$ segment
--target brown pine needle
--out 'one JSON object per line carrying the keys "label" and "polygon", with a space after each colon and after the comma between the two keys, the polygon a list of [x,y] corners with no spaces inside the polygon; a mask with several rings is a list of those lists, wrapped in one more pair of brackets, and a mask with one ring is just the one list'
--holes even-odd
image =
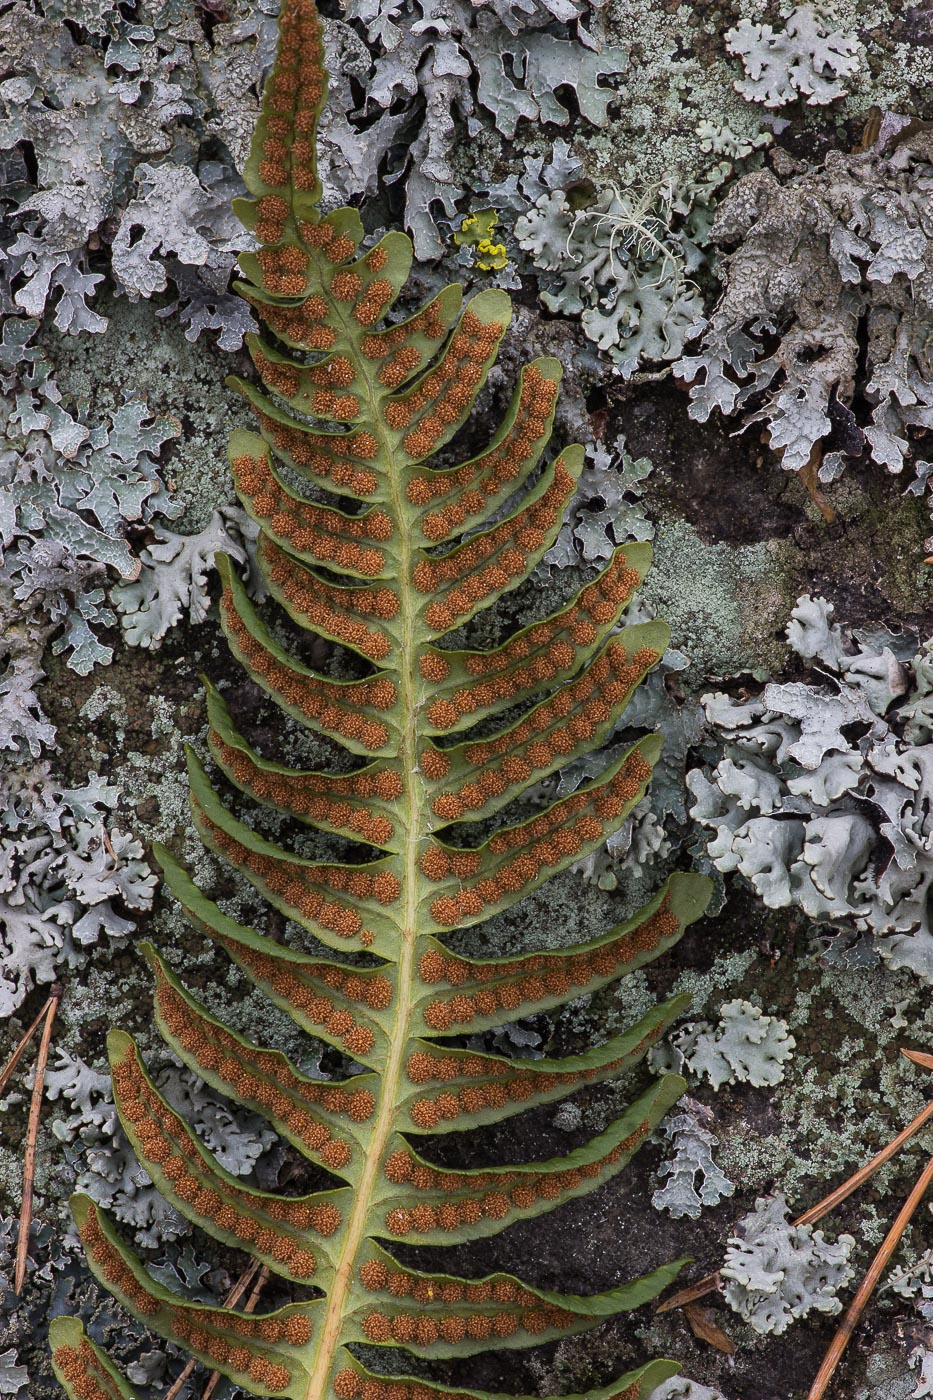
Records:
{"label": "brown pine needle", "polygon": [[[248,1314],[253,1312],[258,1302],[262,1289],[269,1277],[270,1271],[266,1266],[262,1266],[250,1296],[244,1307],[244,1312]],[[221,1374],[215,1370],[211,1374],[202,1396],[202,1400],[210,1400],[221,1378]]]}
{"label": "brown pine needle", "polygon": [[685,1304],[684,1314],[693,1333],[697,1338],[727,1355],[733,1355],[736,1350],[735,1344],[726,1332],[716,1322],[712,1310],[696,1302]]}
{"label": "brown pine needle", "polygon": [[120,869],[120,859],[113,846],[108,831],[104,825],[102,828],[102,841],[107,852],[113,861],[116,868]]}
{"label": "brown pine needle", "polygon": [[29,1238],[32,1216],[36,1150],[46,1068],[54,1019],[63,991],[62,985],[55,983],[52,987],[45,1013],[45,1022],[40,1043],[35,1071],[25,1148],[22,1198],[14,1277],[14,1293],[19,1296],[25,1279],[28,1255]]}
{"label": "brown pine needle", "polygon": [[261,1270],[249,1299],[245,1305],[244,1310],[247,1314],[252,1313],[256,1308],[262,1290],[269,1278],[270,1274],[268,1267],[263,1266]]}
{"label": "brown pine needle", "polygon": [[805,486],[812,500],[827,523],[833,523],[836,517],[835,510],[821,489],[818,472],[822,459],[822,444],[818,442],[814,444],[808,461],[797,473]]}
{"label": "brown pine needle", "polygon": [[[793,1221],[795,1226],[817,1223],[856,1190],[895,1155],[899,1149],[933,1117],[933,1100],[901,1132],[865,1165],[829,1194]],[[720,1273],[716,1271],[679,1292],[659,1305],[656,1311],[660,1313],[677,1309],[720,1289],[721,1283]],[[906,1057],[925,1067],[933,1068],[933,1056],[925,1056],[919,1052],[901,1051]]]}
{"label": "brown pine needle", "polygon": [[253,1260],[233,1287],[224,1302],[224,1307],[234,1307],[261,1268],[259,1260]]}
{"label": "brown pine needle", "polygon": [[194,1360],[190,1360],[186,1364],[182,1371],[165,1396],[163,1400],[177,1400],[187,1381],[193,1372],[197,1364]]}
{"label": "brown pine needle", "polygon": [[859,1322],[870,1297],[883,1273],[906,1228],[933,1180],[933,1158],[931,1158],[917,1182],[885,1239],[848,1309],[827,1353],[806,1400],[822,1400],[838,1365]]}
{"label": "brown pine needle", "polygon": [[51,999],[50,997],[44,1005],[14,1050],[8,1062],[0,1074],[0,1094],[4,1090],[21,1058],[48,1012]]}
{"label": "brown pine needle", "polygon": [[[258,1260],[254,1260],[248,1267],[233,1286],[224,1301],[223,1307],[233,1307],[239,1300],[261,1267]],[[164,1397],[164,1400],[176,1400],[198,1363],[192,1360],[187,1363],[185,1367]]]}
{"label": "brown pine needle", "polygon": [[721,1282],[719,1272],[717,1271],[708,1275],[678,1292],[670,1298],[658,1305],[656,1312],[661,1313],[683,1308],[715,1291],[719,1290]]}

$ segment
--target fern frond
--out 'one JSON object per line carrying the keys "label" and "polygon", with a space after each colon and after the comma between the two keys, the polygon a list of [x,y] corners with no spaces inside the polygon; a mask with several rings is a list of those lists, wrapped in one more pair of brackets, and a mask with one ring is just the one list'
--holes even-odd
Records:
{"label": "fern frond", "polygon": [[[260,1316],[192,1303],[156,1282],[95,1205],[78,1196],[73,1209],[92,1269],[129,1311],[252,1394],[308,1400],[490,1400],[475,1393],[366,1371],[351,1349],[358,1342],[437,1359],[555,1340],[650,1300],[671,1282],[678,1263],[589,1298],[544,1292],[503,1273],[475,1281],[405,1267],[391,1253],[395,1243],[435,1247],[487,1237],[601,1186],[623,1168],[684,1088],[677,1075],[656,1080],[592,1141],[554,1159],[460,1171],[434,1164],[422,1139],[488,1125],[630,1070],[685,1007],[683,997],[652,1008],[635,1027],[580,1055],[524,1061],[462,1047],[452,1038],[548,1010],[617,981],[670,947],[707,906],[707,881],[679,873],[635,917],[604,935],[557,951],[479,960],[450,949],[444,935],[502,912],[608,839],[642,797],[661,749],[659,736],[646,735],[591,781],[530,816],[515,806],[531,786],[602,743],[669,642],[663,623],[619,627],[651,558],[648,545],[623,546],[569,604],[484,651],[444,640],[525,580],[556,536],[584,459],[575,445],[547,459],[561,367],[549,357],[525,365],[504,417],[484,449],[456,466],[436,459],[467,421],[510,321],[505,293],[482,291],[461,311],[462,291],[451,286],[407,319],[387,320],[411,270],[410,240],[392,232],[367,249],[355,210],[319,215],[314,135],[326,89],[319,20],[309,0],[284,0],[280,42],[237,211],[260,245],[241,259],[242,291],[266,328],[248,344],[261,385],[231,380],[255,413],[257,431],[233,433],[229,458],[238,494],[261,531],[257,557],[273,600],[295,624],[339,649],[340,675],[313,670],[277,640],[227,560],[221,559],[221,619],[233,656],[282,712],[352,755],[342,772],[308,771],[263,757],[239,731],[218,690],[206,683],[212,770],[189,754],[192,817],[205,845],[315,941],[299,953],[232,919],[162,850],[166,883],[192,922],[284,1014],[351,1060],[346,1080],[310,1080],[281,1053],[225,1028],[149,946],[157,1026],[169,1048],[217,1090],[254,1110],[334,1184],[301,1197],[257,1190],[229,1174],[157,1090],[131,1038],[115,1030],[108,1039],[118,1113],[138,1157],[165,1198],[195,1226],[319,1295]],[[56,1320],[52,1335],[56,1372],[73,1400],[133,1400],[133,1393],[72,1319]],[[238,802],[272,810],[324,835],[340,857],[314,860],[261,833],[229,804],[231,788]],[[652,1361],[589,1400],[640,1400],[677,1368]]]}

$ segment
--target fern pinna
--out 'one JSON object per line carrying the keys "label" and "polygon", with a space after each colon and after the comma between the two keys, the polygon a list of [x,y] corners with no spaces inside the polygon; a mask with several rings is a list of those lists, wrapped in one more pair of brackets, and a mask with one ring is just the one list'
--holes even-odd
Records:
{"label": "fern pinna", "polygon": [[[241,793],[347,845],[345,862],[305,860],[262,837],[230,812],[198,759],[190,758],[193,818],[206,845],[243,874],[270,904],[312,936],[318,952],[301,954],[236,922],[200,891],[166,851],[160,854],[168,884],[192,920],[297,1026],[346,1053],[352,1072],[342,1083],[305,1078],[282,1053],[256,1045],[220,1025],[150,949],[158,1027],[171,1049],[210,1084],[260,1114],[304,1157],[333,1176],[333,1188],[293,1197],[252,1189],[228,1174],[155,1088],[129,1035],[111,1032],[109,1047],[119,1116],[144,1168],[177,1211],[218,1240],[248,1253],[306,1297],[262,1316],[185,1300],[155,1281],[89,1198],[73,1205],[92,1270],[130,1312],[253,1395],[309,1400],[459,1400],[479,1393],[372,1371],[373,1348],[399,1346],[423,1358],[446,1358],[558,1339],[653,1298],[676,1274],[677,1264],[598,1296],[566,1296],[531,1287],[503,1273],[473,1281],[407,1267],[392,1254],[393,1243],[439,1246],[488,1236],[600,1186],[622,1168],[684,1088],[673,1074],[658,1080],[606,1130],[569,1155],[525,1165],[462,1170],[432,1165],[422,1136],[470,1131],[629,1069],[683,1009],[681,997],[654,1009],[629,1031],[580,1056],[520,1061],[462,1045],[464,1036],[551,1008],[619,979],[669,947],[707,904],[707,882],[680,873],[627,925],[565,950],[480,961],[449,949],[442,935],[495,915],[607,840],[643,795],[660,748],[658,736],[646,736],[595,780],[514,825],[487,821],[570,759],[598,747],[668,642],[663,625],[617,626],[648,564],[648,546],[624,546],[570,604],[487,651],[444,648],[438,641],[525,579],[554,539],[583,461],[582,449],[570,446],[542,469],[561,371],[552,358],[526,365],[504,421],[487,449],[455,468],[425,465],[465,423],[509,321],[509,298],[494,289],[476,295],[461,315],[461,288],[449,286],[408,320],[385,320],[411,269],[409,238],[392,232],[361,254],[362,224],[352,208],[320,216],[314,133],[325,94],[320,21],[309,0],[284,0],[277,61],[268,85],[238,211],[260,248],[241,258],[245,295],[280,346],[254,337],[250,351],[267,393],[234,380],[255,411],[261,433],[235,432],[230,452],[238,493],[260,526],[259,560],[273,598],[297,624],[356,658],[360,679],[334,679],[296,662],[274,638],[223,559],[222,621],[234,656],[282,710],[365,761],[346,773],[299,771],[263,759],[236,729],[219,693],[209,688],[210,745],[216,766]],[[72,1318],[52,1323],[55,1371],[74,1400],[131,1400],[134,1392]],[[597,1393],[606,1400],[640,1400],[677,1367],[655,1360]],[[296,478],[324,488],[347,509],[295,494]],[[495,834],[469,844],[469,822]]]}

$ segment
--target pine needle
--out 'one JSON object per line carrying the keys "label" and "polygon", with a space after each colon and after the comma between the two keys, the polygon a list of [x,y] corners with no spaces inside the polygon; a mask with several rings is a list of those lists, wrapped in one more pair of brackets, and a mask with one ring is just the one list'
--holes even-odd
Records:
{"label": "pine needle", "polygon": [[822,444],[817,441],[812,449],[807,463],[797,472],[813,502],[827,523],[833,523],[836,517],[835,510],[821,488],[818,472],[822,459]]}
{"label": "pine needle", "polygon": [[933,1179],[933,1158],[931,1158],[917,1182],[885,1239],[847,1311],[808,1394],[807,1400],[822,1400],[831,1380],[870,1298],[903,1234]]}
{"label": "pine needle", "polygon": [[186,1364],[182,1371],[166,1394],[163,1400],[176,1400],[198,1363],[193,1360],[189,1360]]}
{"label": "pine needle", "polygon": [[35,1164],[39,1123],[47,1062],[54,1019],[63,991],[62,985],[55,983],[45,1010],[45,1020],[37,1058],[25,1147],[22,1199],[14,1276],[14,1291],[17,1296],[21,1293],[26,1274],[30,1230],[32,1217]]}
{"label": "pine needle", "polygon": [[693,1333],[697,1338],[727,1355],[733,1355],[736,1350],[735,1344],[726,1332],[716,1322],[712,1310],[696,1302],[685,1304],[684,1314]]}
{"label": "pine needle", "polygon": [[49,998],[44,1005],[14,1050],[4,1069],[0,1073],[0,1094],[4,1090],[21,1058],[34,1036],[38,1028],[47,1014],[50,1006],[51,998]]}

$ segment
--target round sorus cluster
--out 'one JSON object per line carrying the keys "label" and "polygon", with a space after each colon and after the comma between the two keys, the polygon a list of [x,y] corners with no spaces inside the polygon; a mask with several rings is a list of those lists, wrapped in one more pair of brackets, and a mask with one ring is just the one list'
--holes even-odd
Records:
{"label": "round sorus cluster", "polygon": [[455,1344],[467,1338],[477,1340],[509,1338],[522,1330],[536,1336],[548,1331],[561,1331],[578,1320],[577,1315],[543,1304],[528,1312],[493,1311],[448,1315],[427,1315],[410,1312],[386,1313],[374,1310],[363,1319],[362,1328],[367,1339],[374,1342],[392,1341],[401,1345],[427,1348],[439,1341]]}
{"label": "round sorus cluster", "polygon": [[590,741],[598,731],[614,719],[620,706],[648,667],[657,661],[659,653],[643,647],[630,658],[622,641],[609,643],[581,676],[532,709],[521,721],[496,738],[470,745],[465,750],[466,761],[482,769],[494,759],[505,757],[509,761],[498,770],[508,783],[525,783],[574,752],[578,744]]}
{"label": "round sorus cluster", "polygon": [[333,891],[347,892],[355,899],[374,902],[384,906],[397,902],[401,892],[400,882],[395,874],[384,868],[371,868],[364,866],[332,865],[317,864],[309,868],[313,871],[316,882]]}
{"label": "round sorus cluster", "polygon": [[470,1115],[502,1110],[511,1111],[508,1105],[553,1095],[555,1091],[566,1093],[615,1071],[632,1056],[622,1057],[583,1070],[518,1072],[511,1062],[488,1056],[450,1052],[445,1055],[416,1052],[407,1061],[406,1072],[411,1082],[421,1086],[434,1078],[450,1083],[456,1079],[470,1078],[473,1082],[455,1092],[451,1088],[434,1097],[426,1096],[417,1099],[410,1109],[410,1119],[421,1131],[429,1131],[442,1121],[454,1119],[463,1114]]}
{"label": "round sorus cluster", "polygon": [[419,960],[418,969],[421,980],[430,986],[448,979],[448,965],[452,966],[455,961],[464,969],[464,977],[460,980],[465,980],[469,974],[467,970],[468,965],[463,963],[462,959],[448,958],[445,951],[438,945],[421,955]]}
{"label": "round sorus cluster", "polygon": [[611,778],[560,801],[538,817],[498,833],[487,844],[492,855],[513,854],[490,868],[492,873],[453,894],[441,896],[431,904],[431,915],[441,927],[450,927],[465,919],[474,919],[490,908],[506,900],[511,902],[535,883],[548,868],[560,867],[603,839],[604,825],[617,819],[651,776],[651,767],[637,751],[628,757]]}
{"label": "round sorus cluster", "polygon": [[316,251],[324,254],[328,262],[335,265],[345,262],[356,253],[357,244],[347,232],[339,233],[329,218],[316,223],[302,221],[299,231],[305,244]]}
{"label": "round sorus cluster", "polygon": [[409,1114],[412,1124],[421,1131],[431,1131],[444,1121],[452,1121],[464,1114],[478,1114],[490,1109],[507,1108],[512,1098],[507,1085],[500,1083],[473,1085],[456,1094],[450,1092],[431,1097],[419,1098],[412,1106]]}
{"label": "round sorus cluster", "polygon": [[316,295],[308,296],[299,306],[285,306],[260,300],[247,291],[243,294],[264,323],[278,336],[293,347],[310,352],[325,352],[331,349],[336,339],[336,331],[326,323],[329,313],[329,308],[324,298]]}
{"label": "round sorus cluster", "polygon": [[330,681],[280,659],[272,649],[256,636],[238,610],[231,590],[225,587],[221,598],[221,621],[232,651],[258,682],[283,705],[297,711],[324,731],[352,741],[368,750],[378,750],[388,743],[388,730],[385,724],[360,712],[359,707],[367,706],[381,712],[391,709],[396,702],[397,694],[394,683],[384,676],[377,676],[361,682]]}
{"label": "round sorus cluster", "polygon": [[411,345],[403,345],[383,363],[378,376],[379,382],[390,389],[398,389],[421,366],[422,358],[420,351]]}
{"label": "round sorus cluster", "polygon": [[351,360],[345,355],[337,354],[328,357],[307,369],[307,376],[310,382],[318,387],[336,389],[346,389],[356,380],[356,370]]}
{"label": "round sorus cluster", "polygon": [[386,278],[376,278],[369,282],[362,295],[357,298],[352,310],[353,317],[363,327],[372,327],[389,308],[396,295],[396,290]]}
{"label": "round sorus cluster", "polygon": [[260,397],[258,402],[247,394],[263,432],[280,456],[297,470],[333,484],[335,488],[363,498],[371,497],[378,492],[379,480],[373,471],[362,468],[352,459],[371,460],[377,455],[378,446],[371,434],[363,430],[331,437],[316,433],[265,412],[259,405],[266,402]]}
{"label": "round sorus cluster", "polygon": [[284,399],[292,401],[297,399],[301,391],[301,373],[298,367],[290,363],[281,361],[267,354],[259,341],[254,338],[249,345],[254,364],[264,383]]}
{"label": "round sorus cluster", "polygon": [[363,1056],[371,1052],[375,1044],[374,1031],[359,1022],[346,1006],[347,1001],[380,1010],[387,1008],[393,998],[393,988],[388,979],[380,974],[362,973],[330,964],[309,962],[305,964],[292,963],[279,956],[261,954],[251,949],[237,950],[237,959],[257,979],[266,983],[274,996],[285,1003],[309,1025],[340,1045],[352,1056]]}
{"label": "round sorus cluster", "polygon": [[446,679],[450,672],[450,663],[439,650],[433,648],[424,650],[419,659],[419,670],[422,678],[432,684],[440,684]]}
{"label": "round sorus cluster", "polygon": [[543,1306],[543,1300],[536,1294],[508,1276],[495,1276],[475,1283],[439,1276],[423,1275],[399,1268],[389,1271],[383,1266],[365,1266],[381,1268],[380,1280],[366,1283],[361,1269],[361,1281],[370,1292],[387,1292],[397,1298],[412,1298],[424,1304],[440,1302],[452,1306],[463,1304],[482,1305],[490,1302],[503,1306],[534,1308]]}
{"label": "round sorus cluster", "polygon": [[299,233],[306,246],[325,255],[327,261],[334,265],[346,262],[357,250],[359,242],[346,231],[338,232],[337,224],[343,211],[337,210],[333,215],[320,219],[313,215],[311,219],[299,223]]}
{"label": "round sorus cluster", "polygon": [[322,418],[327,418],[340,422],[349,422],[358,416],[360,405],[359,400],[355,395],[339,394],[330,389],[318,389],[310,396],[310,410],[313,415]]}
{"label": "round sorus cluster", "polygon": [[[442,313],[442,296],[437,298],[408,320],[369,334],[363,337],[360,349],[366,358],[375,361],[383,360],[389,357],[396,360],[401,352],[414,349],[412,342],[420,337],[436,342],[443,338],[453,321],[455,315]],[[382,382],[394,387],[391,383],[380,376]],[[419,364],[422,357],[416,349]]]}
{"label": "round sorus cluster", "polygon": [[[280,1333],[277,1339],[289,1345],[300,1346],[306,1345],[310,1339],[312,1334],[311,1322],[306,1315],[299,1313],[291,1313],[275,1324],[280,1328]],[[266,1334],[262,1332],[263,1338],[266,1339]]]}
{"label": "round sorus cluster", "polygon": [[331,1201],[310,1205],[306,1211],[307,1226],[314,1230],[323,1237],[328,1238],[335,1234],[342,1222],[342,1216],[338,1207]]}
{"label": "round sorus cluster", "polygon": [[[599,578],[581,592],[577,600],[566,609],[517,633],[500,647],[488,652],[471,652],[466,655],[466,666],[471,675],[487,678],[498,685],[501,676],[507,687],[492,694],[493,699],[517,698],[521,694],[571,671],[577,665],[585,643],[576,643],[571,635],[580,622],[589,618],[588,608],[603,600],[614,603],[613,621],[630,599],[639,581],[639,572],[626,566],[624,554],[621,550],[616,553]],[[598,632],[593,626],[590,640],[595,641]]]}
{"label": "round sorus cluster", "polygon": [[287,1389],[291,1379],[288,1369],[280,1363],[271,1361],[240,1340],[237,1333],[212,1331],[193,1320],[193,1312],[203,1313],[200,1308],[187,1315],[175,1308],[173,1318],[173,1333],[190,1350],[216,1364],[248,1376],[254,1382],[273,1394]]}
{"label": "round sorus cluster", "polygon": [[460,1078],[473,1079],[480,1077],[501,1077],[511,1072],[510,1062],[495,1057],[463,1052],[415,1051],[406,1062],[406,1074],[411,1083],[420,1086],[432,1080],[447,1082]]}
{"label": "round sorus cluster", "polygon": [[[330,889],[325,872],[342,868],[308,865],[292,860],[262,854],[251,849],[207,818],[192,798],[192,816],[205,843],[249,877],[271,902],[286,906],[290,916],[301,922],[315,924],[320,929],[342,938],[356,938],[366,947],[373,942],[373,935],[364,928],[360,914],[348,904],[328,897]],[[386,897],[395,889],[390,877],[379,886]]]}
{"label": "round sorus cluster", "polygon": [[203,1223],[254,1247],[298,1280],[314,1275],[317,1266],[314,1256],[291,1235],[283,1232],[277,1220],[302,1227],[312,1213],[303,1199],[274,1198],[230,1184],[212,1171],[208,1155],[189,1133],[181,1119],[148,1084],[135,1053],[131,1051],[112,1070],[123,1113],[132,1126],[141,1158],[148,1169],[152,1163],[169,1187],[162,1186],[163,1192],[185,1203],[183,1209]]}
{"label": "round sorus cluster", "polygon": [[154,1316],[160,1311],[161,1303],[144,1285],[117,1248],[110,1240],[101,1225],[96,1207],[91,1206],[79,1233],[88,1255],[102,1274],[112,1290],[126,1298],[133,1310],[144,1317]]}
{"label": "round sorus cluster", "polygon": [[397,593],[387,586],[341,587],[325,583],[287,555],[265,535],[260,542],[259,555],[268,581],[273,592],[306,627],[328,635],[374,661],[384,660],[392,650],[387,633],[361,620],[367,617],[389,622],[397,616],[400,604]]}
{"label": "round sorus cluster", "polygon": [[[418,1206],[420,1225],[415,1226],[415,1209],[406,1212],[407,1230],[417,1229],[451,1231],[468,1222],[467,1215],[474,1213],[478,1203],[481,1217],[501,1218],[509,1210],[529,1211],[544,1202],[556,1202],[588,1183],[592,1184],[633,1149],[643,1136],[640,1128],[597,1159],[575,1167],[559,1170],[534,1171],[533,1167],[456,1173],[435,1168],[419,1160],[414,1154],[396,1151],[387,1159],[384,1170],[387,1179],[396,1184],[406,1184],[415,1190],[436,1195],[458,1195],[462,1200],[430,1206],[425,1202]],[[466,1208],[467,1216],[456,1209],[460,1204]]]}
{"label": "round sorus cluster", "polygon": [[344,422],[351,421],[359,414],[360,403],[356,395],[338,392],[344,382],[352,382],[354,376],[349,361],[343,356],[332,356],[321,365],[303,369],[290,362],[284,363],[265,354],[258,342],[252,341],[250,345],[253,360],[264,382],[282,397],[300,409],[319,417]]}
{"label": "round sorus cluster", "polygon": [[392,1004],[394,989],[388,977],[378,971],[302,958],[299,962],[284,958],[281,953],[265,953],[245,945],[235,950],[239,961],[257,977],[267,982],[280,997],[288,1001],[300,986],[318,987],[349,1001],[375,1011],[385,1010]]}
{"label": "round sorus cluster", "polygon": [[280,37],[276,64],[266,89],[264,105],[264,133],[260,150],[259,178],[268,186],[278,189],[290,184],[298,191],[313,191],[316,187],[314,135],[318,109],[323,99],[325,84],[320,23],[313,7],[294,4],[284,8],[279,20]]}
{"label": "round sorus cluster", "polygon": [[553,465],[553,478],[538,499],[490,530],[474,537],[447,555],[419,561],[413,572],[413,584],[420,594],[440,595],[425,610],[425,623],[439,634],[447,631],[473,612],[477,606],[507,588],[512,581],[525,577],[535,556],[545,548],[551,533],[559,522],[564,506],[574,490],[574,479],[559,457]]}
{"label": "round sorus cluster", "polygon": [[567,954],[538,954],[521,959],[498,962],[472,962],[436,948],[424,953],[419,962],[419,976],[429,985],[445,982],[462,989],[454,996],[434,999],[425,1010],[425,1024],[439,1032],[470,1024],[480,1017],[494,1016],[498,1020],[502,1011],[513,1017],[532,1014],[536,1006],[553,999],[579,995],[615,978],[638,954],[653,952],[660,942],[678,934],[682,925],[666,904],[645,921],[627,933],[583,951]]}
{"label": "round sorus cluster", "polygon": [[390,1233],[396,1237],[432,1234],[439,1231],[449,1233],[480,1222],[485,1219],[504,1221],[511,1209],[508,1196],[501,1192],[492,1192],[446,1203],[437,1208],[425,1203],[410,1208],[398,1207],[387,1211],[385,1222]]}
{"label": "round sorus cluster", "polygon": [[262,766],[253,753],[227,743],[212,729],[209,735],[211,750],[216,760],[230,778],[257,799],[303,819],[316,826],[330,829],[376,846],[386,846],[391,842],[395,828],[387,816],[361,804],[353,793],[353,786],[344,777],[304,772],[283,772]]}
{"label": "round sorus cluster", "polygon": [[373,1260],[365,1263],[359,1268],[359,1279],[366,1290],[372,1292],[385,1290],[388,1278],[388,1269],[382,1262]]}
{"label": "round sorus cluster", "polygon": [[348,794],[363,800],[376,799],[383,802],[394,802],[403,795],[403,784],[398,770],[380,765],[372,765],[347,775],[342,775],[332,781],[341,784]]}
{"label": "round sorus cluster", "polygon": [[255,233],[259,242],[266,245],[279,243],[284,239],[285,223],[289,213],[289,206],[286,200],[276,195],[267,195],[256,201],[255,208],[256,222]]}
{"label": "round sorus cluster", "polygon": [[[199,1067],[227,1082],[240,1099],[251,1098],[282,1120],[293,1135],[301,1139],[329,1165],[345,1165],[349,1158],[349,1145],[334,1134],[309,1107],[316,1104],[331,1114],[345,1115],[360,1123],[373,1113],[376,1101],[368,1090],[354,1089],[352,1080],[347,1087],[305,1079],[292,1070],[284,1056],[242,1042],[213,1021],[203,1018],[189,1025],[193,1012],[158,973],[157,1007],[169,1031]],[[238,961],[250,970],[252,958],[263,959],[264,955],[221,937],[218,941]],[[330,1160],[330,1147],[339,1150],[339,1160]],[[376,988],[374,1000],[382,1000],[383,988]],[[259,962],[258,977],[268,970]],[[181,1012],[171,1004],[174,997]]]}
{"label": "round sorus cluster", "polygon": [[667,899],[659,909],[650,917],[619,940],[619,957],[623,956],[622,944],[625,944],[624,952],[627,958],[637,954],[653,952],[658,944],[677,935],[682,927],[680,921],[671,908]]}
{"label": "round sorus cluster", "polygon": [[[568,638],[580,609],[576,606],[561,616],[571,624],[566,630],[558,617],[534,627],[495,653],[471,653],[467,660],[468,669],[485,678],[434,701],[426,712],[431,725],[443,732],[455,726],[463,715],[507,703],[514,703],[545,684],[571,673],[579,661],[580,648]],[[613,695],[618,697],[620,684],[628,691],[658,658],[658,653],[644,647],[616,674],[604,678],[609,686],[598,686],[595,696],[588,681],[593,675],[592,668],[559,694],[557,714],[563,706],[574,743],[584,740]],[[515,763],[514,744],[535,733],[543,712],[534,711],[521,726],[511,729],[497,748],[480,745],[478,751],[488,754],[508,752]],[[569,717],[567,695],[582,709]],[[510,663],[495,671],[493,665],[507,655]],[[521,780],[525,772],[516,769],[516,777]],[[594,626],[591,636],[598,636]],[[517,657],[526,658],[519,665]],[[470,749],[468,757],[478,750]]]}
{"label": "round sorus cluster", "polygon": [[[296,298],[304,295],[307,285],[307,254],[297,246],[285,245],[273,247],[262,247],[255,256],[262,272],[262,286],[272,294]],[[257,361],[257,366],[267,383],[281,393],[273,377],[267,376]]]}
{"label": "round sorus cluster", "polygon": [[517,702],[546,682],[572,670],[577,660],[577,654],[569,642],[557,640],[546,651],[535,655],[527,664],[506,669],[469,685],[462,686],[435,700],[428,708],[426,714],[431,725],[441,733],[454,728],[466,714],[477,716],[480,711]]}
{"label": "round sorus cluster", "polygon": [[[319,1100],[322,1091],[318,1083],[300,1078],[281,1055],[249,1046],[206,1017],[199,1017],[168,981],[156,964],[156,1009],[166,1035],[202,1072],[219,1080],[237,1099],[256,1103],[268,1116],[282,1124],[285,1131],[325,1165],[337,1171],[349,1164],[352,1156],[352,1146],[307,1105]],[[272,959],[223,938],[219,942],[234,959],[253,972],[252,956],[261,962],[254,975],[262,977]]]}
{"label": "round sorus cluster", "polygon": [[306,1313],[295,1311],[288,1314],[247,1315],[231,1311],[204,1307],[185,1308],[186,1316],[196,1325],[223,1329],[237,1339],[258,1340],[271,1345],[285,1344],[304,1347],[310,1340],[313,1332],[311,1321]]}
{"label": "round sorus cluster", "polygon": [[394,531],[391,519],[385,512],[377,510],[369,510],[359,517],[354,517],[354,523],[358,522],[359,527],[365,538],[383,543],[387,542],[392,538]]}
{"label": "round sorus cluster", "polygon": [[[373,1377],[346,1367],[337,1372],[332,1381],[333,1391],[338,1400],[475,1400],[474,1396],[442,1388],[436,1385],[388,1378]],[[631,1397],[627,1394],[617,1400],[637,1400],[637,1395]]]}
{"label": "round sorus cluster", "polygon": [[383,511],[371,511],[358,517],[347,516],[338,511],[299,499],[285,489],[272,468],[267,455],[259,458],[243,454],[231,461],[237,492],[252,514],[279,539],[304,556],[335,569],[373,578],[381,573],[385,564],[384,552],[360,542],[372,539],[388,540],[392,533],[391,521]]}
{"label": "round sorus cluster", "polygon": [[468,309],[439,363],[406,395],[390,399],[384,409],[385,422],[395,432],[407,431],[402,444],[409,457],[420,461],[433,451],[441,437],[464,417],[484,376],[484,367],[494,353],[505,327],[496,322],[484,324]]}
{"label": "round sorus cluster", "polygon": [[386,1341],[385,1329],[388,1325],[388,1340],[417,1347],[431,1347],[441,1336],[440,1324],[432,1317],[415,1313],[397,1313],[388,1317],[380,1312],[370,1312],[363,1320],[363,1334],[371,1341]]}
{"label": "round sorus cluster", "polygon": [[576,601],[577,608],[594,622],[600,625],[615,621],[621,609],[629,602],[641,579],[638,570],[627,565],[624,550],[618,550],[599,577],[582,589]]}
{"label": "round sorus cluster", "polygon": [[476,851],[444,847],[432,842],[425,848],[420,861],[420,868],[425,877],[433,882],[439,882],[452,877],[463,879],[475,875],[479,869],[481,857]]}
{"label": "round sorus cluster", "polygon": [[122,1400],[122,1392],[108,1371],[101,1364],[93,1347],[87,1339],[83,1338],[77,1348],[66,1344],[55,1348],[52,1354],[53,1363],[79,1400]]}
{"label": "round sorus cluster", "polygon": [[515,416],[500,443],[472,461],[456,469],[411,478],[406,493],[411,503],[425,505],[443,494],[449,499],[423,516],[422,527],[425,537],[434,544],[451,537],[489,509],[492,503],[507,489],[513,489],[517,479],[533,467],[547,438],[550,418],[558,387],[530,365],[523,375]]}
{"label": "round sorus cluster", "polygon": [[427,743],[421,752],[419,760],[419,768],[424,777],[431,781],[440,781],[447,776],[450,770],[450,760],[443,751]]}
{"label": "round sorus cluster", "polygon": [[334,299],[339,302],[349,302],[354,300],[360,293],[362,289],[362,280],[357,272],[345,269],[334,273],[331,280],[331,293]]}

